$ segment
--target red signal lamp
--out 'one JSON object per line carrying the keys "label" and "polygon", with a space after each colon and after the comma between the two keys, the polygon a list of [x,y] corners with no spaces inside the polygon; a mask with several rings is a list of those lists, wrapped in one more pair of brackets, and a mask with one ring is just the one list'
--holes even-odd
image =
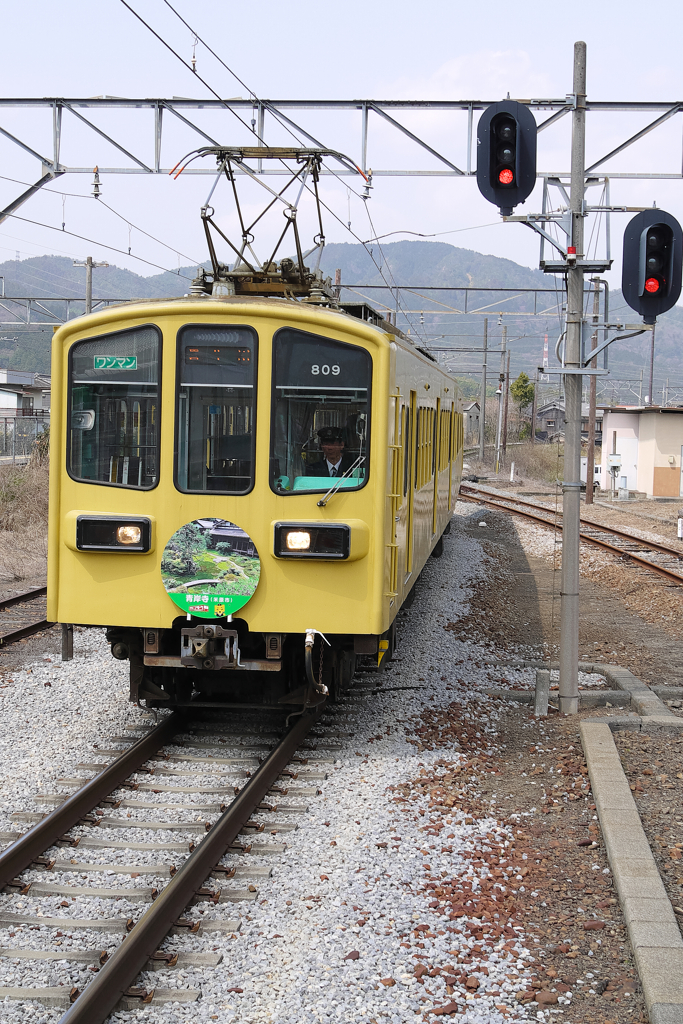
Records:
{"label": "red signal lamp", "polygon": [[644,287],[646,292],[652,294],[656,294],[660,290],[661,286],[661,282],[657,278],[651,277],[646,279]]}
{"label": "red signal lamp", "polygon": [[503,168],[500,172],[498,176],[499,181],[501,184],[508,185],[512,184],[514,179],[514,175],[512,170],[508,168]]}

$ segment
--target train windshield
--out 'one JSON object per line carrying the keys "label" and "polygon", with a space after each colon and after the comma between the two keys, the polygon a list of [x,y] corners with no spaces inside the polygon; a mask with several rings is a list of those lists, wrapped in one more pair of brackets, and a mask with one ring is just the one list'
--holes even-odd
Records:
{"label": "train windshield", "polygon": [[176,431],[176,485],[184,492],[211,492],[238,494],[250,491],[254,480],[254,431],[257,336],[251,328],[207,325],[185,327],[180,330],[178,349],[178,393]]}
{"label": "train windshield", "polygon": [[270,476],[272,490],[280,494],[327,491],[333,484],[332,478],[342,478],[339,487],[357,489],[363,486],[369,476],[368,452],[372,363],[370,355],[362,348],[288,328],[279,331],[274,337],[274,367],[272,432]]}
{"label": "train windshield", "polygon": [[119,332],[77,343],[70,350],[69,434],[67,447],[69,471],[72,477],[83,481],[146,489],[153,487],[158,483],[160,333],[154,325]]}

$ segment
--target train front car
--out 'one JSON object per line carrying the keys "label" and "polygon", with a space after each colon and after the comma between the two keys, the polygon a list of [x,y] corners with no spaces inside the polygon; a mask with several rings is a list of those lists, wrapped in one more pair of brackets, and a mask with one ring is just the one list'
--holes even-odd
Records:
{"label": "train front car", "polygon": [[439,368],[389,331],[344,313],[286,299],[198,299],[121,305],[60,327],[54,338],[48,616],[54,621],[106,627],[113,656],[130,661],[130,697],[150,704],[311,702],[314,686],[336,697],[352,677],[358,653],[378,658],[391,649],[394,618],[430,552],[438,553],[460,480],[462,428],[452,382]]}

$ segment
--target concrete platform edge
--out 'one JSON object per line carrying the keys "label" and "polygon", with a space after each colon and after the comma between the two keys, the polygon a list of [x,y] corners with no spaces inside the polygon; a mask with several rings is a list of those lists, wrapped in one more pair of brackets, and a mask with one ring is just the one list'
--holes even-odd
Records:
{"label": "concrete platform edge", "polygon": [[[613,739],[610,725],[603,720],[581,722],[580,732],[594,798],[615,886],[625,921],[651,1024],[680,1024],[683,1020],[683,943],[677,921],[652,854]],[[614,820],[616,805],[621,834],[626,823],[639,859],[630,859],[622,841],[617,847]],[[653,924],[661,937],[656,947],[642,944]],[[643,884],[633,886],[639,875]],[[648,855],[643,859],[644,849]]]}

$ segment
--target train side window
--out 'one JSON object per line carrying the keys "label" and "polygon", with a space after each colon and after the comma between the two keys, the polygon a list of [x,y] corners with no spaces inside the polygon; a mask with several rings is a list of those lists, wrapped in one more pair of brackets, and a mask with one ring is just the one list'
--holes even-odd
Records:
{"label": "train side window", "polygon": [[175,486],[183,492],[242,494],[249,492],[254,484],[255,413],[257,338],[253,328],[208,324],[183,326],[179,331],[177,353],[176,453]]}
{"label": "train side window", "polygon": [[367,482],[369,471],[370,394],[372,371],[371,355],[360,347],[290,328],[283,328],[275,334],[273,342],[273,385],[271,435],[270,483],[276,493],[326,492],[332,486],[331,477],[342,477],[341,488],[358,489]]}
{"label": "train side window", "polygon": [[75,343],[69,351],[69,414],[67,440],[67,467],[71,478],[89,483],[116,485],[129,488],[150,489],[158,484],[160,396],[160,358],[161,334],[157,326],[150,325],[117,332]]}

